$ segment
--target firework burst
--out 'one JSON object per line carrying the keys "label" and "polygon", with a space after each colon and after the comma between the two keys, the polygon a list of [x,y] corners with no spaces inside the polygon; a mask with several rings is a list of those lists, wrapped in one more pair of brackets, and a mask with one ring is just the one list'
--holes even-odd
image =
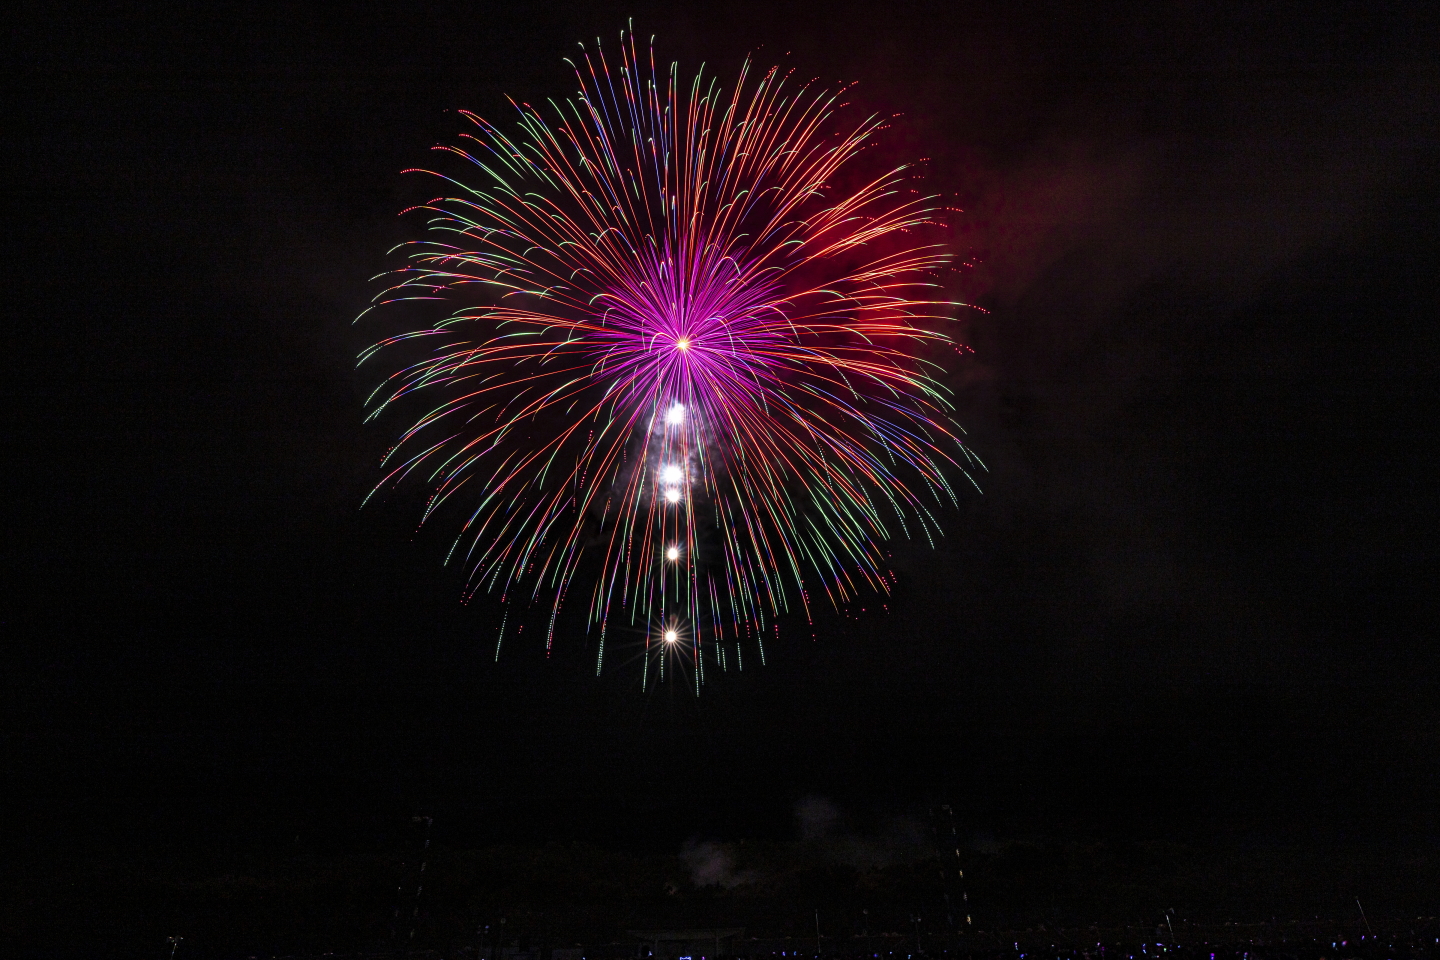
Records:
{"label": "firework burst", "polygon": [[605,636],[617,625],[642,631],[656,651],[685,650],[697,690],[707,666],[729,668],[743,662],[748,643],[764,662],[763,637],[782,612],[810,609],[816,593],[842,605],[862,589],[888,590],[882,543],[895,535],[932,537],[940,530],[932,507],[954,499],[951,481],[977,463],[961,441],[935,368],[917,357],[925,343],[949,343],[937,326],[956,305],[935,299],[944,250],[913,238],[938,215],[936,203],[910,189],[905,166],[857,179],[852,163],[884,123],[875,117],[841,127],[836,94],[788,84],[778,69],[755,76],[748,61],[729,90],[701,74],[683,84],[676,66],[657,72],[654,55],[624,35],[616,58],[587,50],[575,63],[579,94],[542,112],[522,103],[513,134],[467,112],[475,128],[447,150],[474,165],[467,182],[444,176],[451,193],[416,208],[429,218],[426,238],[404,246],[407,265],[392,273],[372,308],[434,300],[438,319],[376,342],[360,358],[399,357],[369,402],[372,418],[411,394],[432,398],[391,448],[379,490],[414,476],[432,487],[426,519],[445,503],[462,504],[465,520],[449,556],[466,567],[472,587],[550,604],[549,647],[562,603],[578,588],[600,638],[597,673],[603,665]]}

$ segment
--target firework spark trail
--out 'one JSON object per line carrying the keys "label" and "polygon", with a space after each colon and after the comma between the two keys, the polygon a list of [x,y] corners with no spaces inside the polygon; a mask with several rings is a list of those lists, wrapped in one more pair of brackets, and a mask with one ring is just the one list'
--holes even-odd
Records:
{"label": "firework spark trail", "polygon": [[834,604],[889,584],[881,544],[895,533],[931,538],[940,531],[929,505],[955,499],[948,477],[979,464],[958,438],[944,390],[913,349],[948,337],[931,327],[956,305],[930,298],[946,252],[907,237],[937,216],[934,200],[907,189],[905,166],[848,190],[834,185],[883,124],[873,117],[834,133],[837,94],[786,88],[787,77],[774,68],[752,81],[748,60],[732,90],[698,74],[685,90],[674,64],[663,77],[624,34],[616,72],[597,48],[572,63],[581,89],[575,98],[552,106],[554,121],[522,103],[514,137],[476,115],[462,146],[441,147],[476,165],[478,185],[444,178],[456,192],[416,208],[429,216],[429,238],[405,246],[408,257],[374,305],[437,300],[453,311],[440,322],[385,338],[361,354],[361,364],[414,340],[431,346],[422,358],[402,365],[371,394],[371,418],[410,394],[434,395],[438,402],[401,434],[377,490],[416,475],[434,488],[425,518],[466,488],[476,500],[450,553],[466,562],[474,589],[530,583],[530,600],[552,592],[549,645],[560,605],[581,572],[594,581],[587,612],[603,638],[615,611],[661,637],[663,647],[688,643],[700,682],[707,631],[717,665],[727,624],[735,644],[798,603],[809,614],[808,582],[817,581]]}

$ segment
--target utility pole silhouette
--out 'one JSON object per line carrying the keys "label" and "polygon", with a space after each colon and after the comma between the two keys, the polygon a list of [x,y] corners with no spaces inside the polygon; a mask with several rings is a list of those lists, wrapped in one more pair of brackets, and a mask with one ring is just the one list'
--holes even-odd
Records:
{"label": "utility pole silhouette", "polygon": [[[426,816],[416,816],[411,818],[412,823],[423,823],[425,827],[420,854],[420,862],[416,877],[416,886],[414,894],[409,901],[409,931],[406,941],[407,946],[412,944],[417,931],[421,897],[425,886],[426,872],[428,865],[428,851],[433,823],[433,818]],[[391,933],[392,944],[397,937],[403,921],[402,912],[406,906],[405,898],[403,892],[405,883],[403,877],[396,887],[396,903],[392,918]]]}
{"label": "utility pole silhouette", "polygon": [[411,922],[411,927],[406,944],[413,943],[418,923],[418,917],[425,880],[425,872],[428,865],[428,847],[430,842],[433,818],[426,816],[412,817],[412,822],[425,824],[425,831],[421,854],[421,861],[413,903]]}
{"label": "utility pole silhouette", "polygon": [[[972,925],[972,921],[965,884],[957,830],[953,808],[948,804],[931,807],[932,832],[938,856],[943,895],[952,948],[958,932],[968,933]],[[956,907],[958,903],[964,926],[957,924]]]}

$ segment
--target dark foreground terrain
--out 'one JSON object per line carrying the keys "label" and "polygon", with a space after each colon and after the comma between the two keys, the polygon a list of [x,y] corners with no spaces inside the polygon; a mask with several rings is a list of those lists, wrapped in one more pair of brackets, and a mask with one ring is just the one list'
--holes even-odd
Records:
{"label": "dark foreground terrain", "polygon": [[[917,953],[908,937],[881,944],[878,937],[867,946],[880,949],[866,952],[865,937],[850,941],[822,942],[819,954],[812,942],[807,950],[781,949],[795,945],[761,938],[736,941],[736,953],[704,960],[758,960],[782,957],[803,960],[1051,960],[1279,960],[1421,960],[1440,955],[1440,929],[1434,918],[1418,918],[1410,922],[1399,920],[1378,923],[1369,928],[1376,932],[1357,935],[1346,932],[1343,924],[1318,921],[1248,925],[1192,926],[1165,932],[1163,938],[1145,939],[1138,928],[1036,929],[1001,931],[958,938],[953,945]],[[461,948],[451,951],[427,950],[341,954],[285,955],[271,960],[536,960],[543,957],[573,957],[579,960],[654,960],[660,956],[632,942],[536,951]],[[160,954],[168,954],[169,940]],[[243,960],[262,960],[252,955]]]}
{"label": "dark foreground terrain", "polygon": [[1192,956],[1396,957],[1440,955],[1440,925],[1430,919],[1440,895],[1440,876],[1431,853],[1411,848],[1246,846],[1242,843],[1022,842],[971,845],[962,852],[963,876],[943,873],[927,837],[900,832],[878,837],[837,837],[795,842],[688,842],[676,853],[623,852],[585,844],[454,849],[411,839],[361,853],[308,849],[302,836],[286,851],[194,855],[97,853],[91,860],[10,862],[0,888],[0,938],[9,956],[166,959],[172,937],[181,937],[175,960],[323,955],[374,956],[429,950],[436,957],[507,960],[610,960],[700,952],[645,943],[633,930],[732,930],[722,955],[814,957],[818,948],[826,956]]}

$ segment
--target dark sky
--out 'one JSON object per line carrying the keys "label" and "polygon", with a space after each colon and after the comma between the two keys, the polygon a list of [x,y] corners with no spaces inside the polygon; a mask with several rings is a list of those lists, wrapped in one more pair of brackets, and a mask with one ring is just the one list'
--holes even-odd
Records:
{"label": "dark sky", "polygon": [[[547,8],[475,3],[287,5],[33,4],[10,26],[7,261],[4,781],[8,841],[29,852],[175,842],[219,849],[318,831],[343,846],[423,811],[437,815],[455,842],[573,838],[673,849],[686,837],[793,836],[796,800],[826,796],[861,830],[943,797],[975,835],[1434,838],[1440,806],[1435,443],[1439,77],[1436,16],[1416,4],[582,4]],[[938,549],[896,544],[897,595],[888,612],[784,625],[768,666],[710,685],[699,700],[673,687],[641,695],[633,670],[595,679],[583,637],[563,636],[553,659],[522,641],[493,664],[494,604],[460,605],[460,575],[442,566],[444,536],[415,535],[413,497],[358,511],[395,424],[362,427],[355,327],[414,188],[400,173],[461,130],[458,107],[506,120],[503,98],[569,94],[564,58],[579,40],[615,36],[630,16],[664,56],[731,76],[746,52],[829,82],[856,80],[861,103],[896,115],[895,148],[929,158],[929,184],[964,206],[956,252],[977,259],[966,289],[983,308],[960,327],[975,354],[951,371],[961,420],[991,471],[946,522]]]}

